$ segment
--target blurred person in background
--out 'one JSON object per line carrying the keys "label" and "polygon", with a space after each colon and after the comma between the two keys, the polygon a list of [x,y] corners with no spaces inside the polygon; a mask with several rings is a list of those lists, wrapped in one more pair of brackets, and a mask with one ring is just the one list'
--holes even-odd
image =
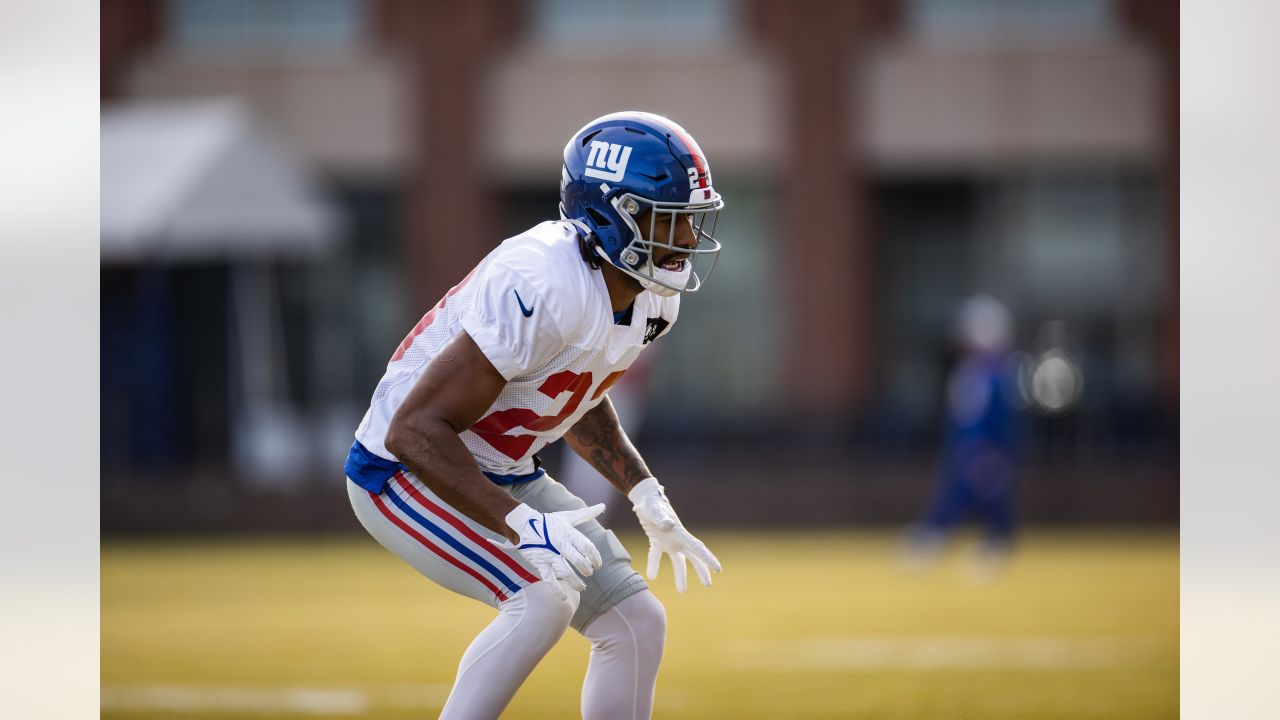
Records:
{"label": "blurred person in background", "polygon": [[1019,451],[1017,355],[1012,355],[1013,319],[1007,306],[989,295],[977,295],[966,300],[958,312],[952,335],[961,355],[947,382],[942,459],[938,470],[935,494],[921,520],[908,531],[907,564],[917,567],[935,558],[962,520],[974,515],[982,523],[984,534],[977,553],[979,578],[986,579],[1006,563],[1014,537],[1017,469]]}
{"label": "blurred person in background", "polygon": [[627,111],[601,117],[577,131],[564,150],[559,221],[547,221],[503,242],[426,314],[395,351],[357,433],[345,466],[351,503],[360,522],[378,541],[438,585],[497,608],[498,614],[465,651],[441,718],[495,718],[502,712],[532,670],[570,625],[592,642],[581,707],[585,718],[648,718],[665,639],[665,612],[614,535],[595,520],[605,506],[587,504],[547,475],[535,452],[561,437],[629,499],[650,541],[648,576],[655,579],[663,553],[671,556],[677,590],[686,589],[686,558],[705,586],[721,565],[705,545],[685,530],[655,478],[623,430],[606,391],[634,362],[645,346],[668,332],[677,318],[681,293],[700,289],[720,250],[713,227],[724,202],[713,188],[706,157],[690,135],[666,117]]}

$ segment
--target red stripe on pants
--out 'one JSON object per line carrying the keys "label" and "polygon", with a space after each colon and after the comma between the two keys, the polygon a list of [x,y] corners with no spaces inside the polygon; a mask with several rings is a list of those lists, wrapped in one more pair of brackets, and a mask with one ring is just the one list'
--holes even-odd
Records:
{"label": "red stripe on pants", "polygon": [[399,528],[435,554],[473,577],[495,594],[499,601],[505,601],[508,597],[488,580],[476,571],[434,544],[430,540],[410,526],[390,510],[380,496],[371,492],[370,495],[375,505],[384,516]]}
{"label": "red stripe on pants", "polygon": [[489,553],[506,565],[522,579],[530,583],[535,582],[539,579],[531,574],[517,562],[494,546],[491,542],[481,536],[452,514],[432,501],[420,492],[404,474],[401,470],[392,480],[400,480],[399,487],[406,491],[416,502],[442,519]]}

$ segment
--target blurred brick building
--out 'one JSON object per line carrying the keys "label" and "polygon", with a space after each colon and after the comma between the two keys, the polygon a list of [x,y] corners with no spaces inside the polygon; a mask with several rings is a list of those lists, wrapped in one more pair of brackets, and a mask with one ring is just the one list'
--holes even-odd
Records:
{"label": "blurred brick building", "polygon": [[[689,433],[733,444],[783,437],[785,447],[857,438],[874,453],[926,447],[936,425],[944,373],[946,325],[958,300],[977,289],[999,294],[1015,309],[1024,341],[1048,320],[1067,323],[1082,351],[1088,381],[1079,408],[1042,423],[1043,453],[1068,443],[1072,458],[1115,465],[1129,453],[1167,457],[1177,403],[1177,6],[1152,0],[874,0],[711,0],[701,3],[543,0],[315,0],[104,0],[102,7],[102,94],[104,105],[234,95],[302,156],[351,222],[338,254],[282,280],[284,314],[295,308],[294,353],[285,361],[291,401],[312,409],[327,403],[357,410],[402,331],[499,239],[555,214],[559,156],[565,138],[592,117],[621,108],[644,108],[674,117],[701,140],[726,199],[726,251],[709,289],[685,304],[681,328],[662,349],[664,362],[706,371],[656,374],[654,393],[666,416],[645,429],[656,445]],[[107,263],[103,276],[133,270]],[[333,366],[335,347],[351,356]]]}

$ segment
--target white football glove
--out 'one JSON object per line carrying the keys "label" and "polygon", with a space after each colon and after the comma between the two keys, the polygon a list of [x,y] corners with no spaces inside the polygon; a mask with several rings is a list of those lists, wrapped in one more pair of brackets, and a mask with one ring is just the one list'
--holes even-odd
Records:
{"label": "white football glove", "polygon": [[649,580],[657,579],[662,555],[667,554],[671,556],[677,592],[683,593],[687,587],[686,559],[692,566],[703,586],[711,586],[711,571],[721,572],[721,564],[705,545],[685,529],[665,495],[663,486],[652,476],[638,483],[628,494],[641,525],[650,540],[647,573]]}
{"label": "white football glove", "polygon": [[523,503],[514,508],[504,520],[520,536],[516,546],[541,577],[561,600],[567,600],[569,591],[582,591],[586,585],[573,569],[585,576],[590,576],[603,563],[597,547],[583,534],[575,526],[597,517],[606,507],[602,503],[587,508],[549,513],[542,513]]}

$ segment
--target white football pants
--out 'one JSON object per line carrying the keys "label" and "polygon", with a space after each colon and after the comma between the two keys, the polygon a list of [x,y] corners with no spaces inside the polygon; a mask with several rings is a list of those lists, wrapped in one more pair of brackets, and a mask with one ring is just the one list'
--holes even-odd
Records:
{"label": "white football pants", "polygon": [[[559,599],[541,583],[533,584],[500,605],[498,617],[477,636],[463,656],[454,685],[440,719],[445,720],[486,720],[499,717],[532,670],[563,634],[576,607],[576,593],[566,602]],[[628,597],[596,619],[583,633],[591,641],[591,652],[582,694],[581,707],[583,720],[644,720],[651,716],[657,674],[665,638],[665,613],[662,604],[647,590]]]}
{"label": "white football pants", "polygon": [[[496,607],[499,614],[471,643],[461,660],[453,689],[441,716],[450,720],[498,717],[536,665],[571,625],[592,643],[582,694],[582,715],[589,720],[649,718],[652,708],[655,684],[665,639],[665,609],[630,566],[630,557],[613,534],[593,521],[580,526],[601,552],[606,564],[587,580],[588,589],[561,602],[534,574],[523,557],[502,538],[455,511],[411,475],[399,474],[382,494],[373,495],[349,482],[350,497],[358,519],[375,539],[437,584]],[[518,498],[546,512],[583,506],[583,502],[548,477],[514,489]]]}

